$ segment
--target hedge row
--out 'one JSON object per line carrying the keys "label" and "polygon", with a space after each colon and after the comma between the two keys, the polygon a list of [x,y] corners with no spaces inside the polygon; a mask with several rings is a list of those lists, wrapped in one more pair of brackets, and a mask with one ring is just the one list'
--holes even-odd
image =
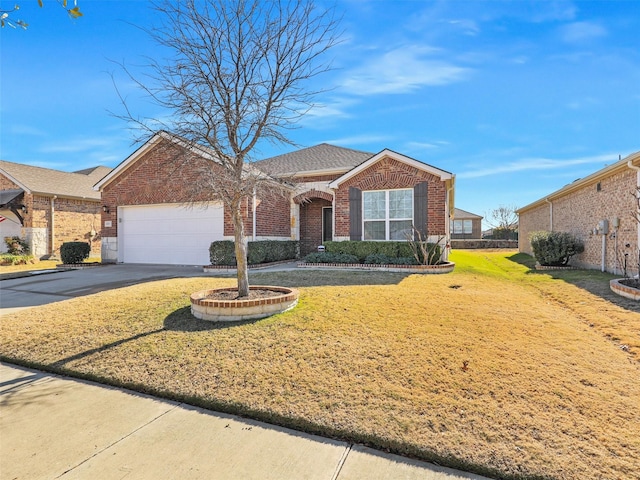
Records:
{"label": "hedge row", "polygon": [[[399,259],[414,258],[414,252],[408,241],[388,241],[383,242],[377,241],[328,241],[324,242],[325,250],[328,253],[353,255],[358,258],[358,263],[365,263],[367,258],[372,255],[381,255],[387,257],[387,259]],[[441,248],[439,244],[427,243],[426,247],[431,260],[428,264],[434,264],[439,262],[441,257]],[[420,264],[424,264],[422,256],[420,253]],[[377,261],[369,263],[379,263]]]}
{"label": "hedge row", "polygon": [[[298,258],[299,242],[295,241],[288,241],[266,240],[248,242],[248,265],[255,265],[293,259]],[[227,240],[212,242],[209,249],[211,265],[230,266],[236,266],[235,246],[233,241]]]}

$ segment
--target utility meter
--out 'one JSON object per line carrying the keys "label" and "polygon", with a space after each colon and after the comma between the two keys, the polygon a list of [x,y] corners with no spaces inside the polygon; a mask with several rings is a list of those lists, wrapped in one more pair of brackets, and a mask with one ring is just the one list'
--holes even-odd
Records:
{"label": "utility meter", "polygon": [[599,234],[603,235],[607,235],[609,232],[609,224],[608,220],[600,220],[598,226]]}

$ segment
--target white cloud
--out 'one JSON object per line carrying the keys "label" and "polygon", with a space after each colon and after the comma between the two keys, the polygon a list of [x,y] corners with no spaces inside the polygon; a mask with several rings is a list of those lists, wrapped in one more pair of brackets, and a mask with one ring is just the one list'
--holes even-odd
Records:
{"label": "white cloud", "polygon": [[390,94],[410,93],[426,86],[444,85],[463,80],[470,74],[470,69],[454,65],[446,61],[426,57],[438,51],[430,47],[409,46],[397,48],[389,51],[378,57],[373,57],[366,63],[347,73],[342,83],[342,89],[357,95]]}
{"label": "white cloud", "polygon": [[52,143],[42,145],[39,149],[42,153],[75,153],[79,152],[90,151],[96,148],[103,148],[107,147],[112,143],[110,139],[103,137],[96,137],[92,138],[73,139],[66,139],[63,141]]}
{"label": "white cloud", "polygon": [[593,164],[602,164],[617,159],[616,154],[604,154],[595,156],[583,157],[568,159],[534,158],[526,158],[503,164],[491,166],[475,170],[463,171],[456,176],[459,178],[478,178],[502,174],[528,171],[551,170],[560,169],[578,165]]}
{"label": "white cloud", "polygon": [[594,39],[606,36],[608,32],[604,27],[596,23],[590,22],[575,22],[561,27],[561,36],[564,41],[568,43],[574,44],[588,42]]}
{"label": "white cloud", "polygon": [[393,138],[391,136],[387,135],[363,134],[365,135],[358,135],[347,137],[336,138],[322,141],[325,143],[333,144],[342,146],[351,145],[359,145],[363,144],[372,143],[380,144],[389,141]]}
{"label": "white cloud", "polygon": [[412,150],[429,149],[433,149],[440,148],[449,144],[450,143],[445,141],[423,142],[418,142],[412,141],[414,142],[408,142],[406,145],[407,148]]}

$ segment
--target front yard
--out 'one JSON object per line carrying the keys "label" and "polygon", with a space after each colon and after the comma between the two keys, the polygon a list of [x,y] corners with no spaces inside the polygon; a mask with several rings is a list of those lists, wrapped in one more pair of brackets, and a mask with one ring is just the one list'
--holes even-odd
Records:
{"label": "front yard", "polygon": [[174,279],[134,286],[19,312],[2,318],[0,356],[4,360],[105,382],[325,435],[337,437],[496,477],[515,478],[606,479],[640,478],[640,306],[608,293],[608,276],[595,272],[532,273],[528,268],[529,258],[514,253],[455,252],[456,271],[446,275],[413,275],[367,272],[306,271],[250,274],[252,283],[300,287],[300,304],[295,310],[264,320],[234,325],[218,325],[196,320],[190,315],[188,295],[196,290],[233,285],[231,278]]}

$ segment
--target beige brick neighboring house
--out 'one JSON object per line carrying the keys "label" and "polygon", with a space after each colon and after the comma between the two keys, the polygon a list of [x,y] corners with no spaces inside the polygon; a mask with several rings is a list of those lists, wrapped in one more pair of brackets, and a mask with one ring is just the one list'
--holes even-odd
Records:
{"label": "beige brick neighboring house", "polygon": [[[107,167],[101,166],[87,169],[72,173],[4,161],[0,161],[0,216],[6,220],[0,221],[0,237],[19,235],[29,243],[31,253],[38,258],[58,257],[61,243],[72,241],[85,241],[91,243],[93,257],[100,251],[100,214],[102,209],[99,193],[93,190],[93,185],[112,170]],[[5,246],[3,240],[2,244],[3,252]]]}
{"label": "beige brick neighboring house", "polygon": [[457,208],[454,211],[454,216],[451,222],[451,238],[463,240],[482,239],[482,216]]}
{"label": "beige brick neighboring house", "polygon": [[518,210],[519,220],[519,251],[532,254],[529,238],[531,232],[543,230],[548,231],[570,232],[583,240],[585,245],[585,252],[571,260],[572,265],[605,271],[621,275],[626,256],[628,269],[637,274],[637,254],[640,236],[640,226],[633,217],[638,205],[633,196],[640,183],[640,152],[636,152],[584,178],[577,180],[561,189]]}
{"label": "beige brick neighboring house", "polygon": [[[290,198],[276,199],[244,198],[245,233],[249,239],[300,240],[302,255],[314,251],[326,240],[405,240],[404,231],[414,224],[434,238],[448,244],[449,222],[453,208],[454,175],[426,164],[389,150],[375,154],[324,144],[258,161],[252,166],[274,177],[290,181],[295,185]],[[161,131],[130,156],[94,187],[100,191],[108,211],[102,213],[102,261],[134,263],[165,263],[204,264],[208,262],[208,247],[213,240],[233,239],[233,229],[228,212],[221,203],[204,191],[194,196],[195,177],[203,167],[216,170],[216,159],[207,148],[188,146],[183,140]],[[195,199],[190,206],[185,203]]]}

